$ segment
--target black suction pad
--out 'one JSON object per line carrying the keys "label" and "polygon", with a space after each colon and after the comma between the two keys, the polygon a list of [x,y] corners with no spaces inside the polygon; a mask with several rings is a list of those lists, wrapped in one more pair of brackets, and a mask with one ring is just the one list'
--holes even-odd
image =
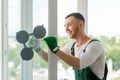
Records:
{"label": "black suction pad", "polygon": [[18,32],[17,31],[16,38],[19,43],[26,43],[28,41],[29,37],[29,35],[26,31],[22,30]]}
{"label": "black suction pad", "polygon": [[36,38],[41,38],[45,36],[46,34],[46,29],[42,26],[44,25],[40,26],[36,26],[34,29],[33,34]]}
{"label": "black suction pad", "polygon": [[33,54],[32,48],[27,48],[27,47],[23,49],[22,48],[21,55],[22,59],[25,60],[31,60],[32,59],[34,55]]}

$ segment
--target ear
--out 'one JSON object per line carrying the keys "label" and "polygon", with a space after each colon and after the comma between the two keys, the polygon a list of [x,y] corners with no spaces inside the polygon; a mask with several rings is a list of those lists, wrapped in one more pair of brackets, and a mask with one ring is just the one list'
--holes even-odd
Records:
{"label": "ear", "polygon": [[79,24],[81,28],[82,27],[84,26],[84,22],[82,21],[81,20]]}

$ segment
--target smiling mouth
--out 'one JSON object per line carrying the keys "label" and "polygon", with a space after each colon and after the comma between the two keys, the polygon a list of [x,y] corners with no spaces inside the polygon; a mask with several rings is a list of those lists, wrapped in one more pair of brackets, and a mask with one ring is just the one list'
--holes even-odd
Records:
{"label": "smiling mouth", "polygon": [[67,31],[68,34],[71,34],[73,32],[71,31]]}

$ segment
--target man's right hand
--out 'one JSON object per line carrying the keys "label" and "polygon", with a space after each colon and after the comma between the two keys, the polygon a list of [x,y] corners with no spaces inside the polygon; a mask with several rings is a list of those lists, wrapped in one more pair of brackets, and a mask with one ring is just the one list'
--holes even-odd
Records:
{"label": "man's right hand", "polygon": [[41,50],[40,45],[40,40],[39,40],[33,36],[29,39],[28,44],[28,46],[33,48],[36,53],[37,51],[37,53]]}

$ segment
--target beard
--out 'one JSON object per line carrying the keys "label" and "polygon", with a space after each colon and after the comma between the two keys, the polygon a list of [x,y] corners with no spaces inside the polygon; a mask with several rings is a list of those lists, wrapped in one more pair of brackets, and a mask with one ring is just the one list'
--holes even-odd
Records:
{"label": "beard", "polygon": [[68,31],[67,32],[67,33],[69,37],[69,38],[73,39],[77,37],[78,34],[79,36],[79,28],[77,27],[72,30]]}

